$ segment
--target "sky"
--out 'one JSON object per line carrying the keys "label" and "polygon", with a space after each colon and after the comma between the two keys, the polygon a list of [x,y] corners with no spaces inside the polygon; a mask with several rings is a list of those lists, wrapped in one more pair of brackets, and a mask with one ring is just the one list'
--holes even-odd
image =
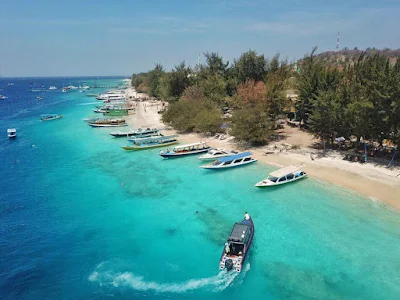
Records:
{"label": "sky", "polygon": [[226,60],[231,62],[250,49],[269,58],[277,53],[291,61],[301,58],[316,45],[319,51],[335,50],[337,35],[340,31],[340,48],[400,48],[400,0],[337,0],[333,1],[321,0],[196,0],[109,0],[66,0],[0,0],[0,76],[6,77],[31,76],[95,76],[118,75],[129,76],[133,73],[144,72],[153,68],[156,63],[161,63],[167,71],[183,61],[192,66],[196,65],[199,55],[208,52],[217,52]]}

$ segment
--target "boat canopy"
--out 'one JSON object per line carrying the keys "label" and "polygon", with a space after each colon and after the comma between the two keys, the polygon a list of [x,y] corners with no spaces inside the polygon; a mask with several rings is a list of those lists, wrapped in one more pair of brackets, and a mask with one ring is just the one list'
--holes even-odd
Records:
{"label": "boat canopy", "polygon": [[202,145],[206,145],[206,142],[204,141],[200,142],[194,143],[182,145],[174,147],[175,150],[183,149],[184,148],[198,146]]}
{"label": "boat canopy", "polygon": [[57,114],[43,114],[42,113],[41,118],[48,118],[60,116]]}
{"label": "boat canopy", "polygon": [[14,128],[9,128],[11,129],[7,129],[7,133],[16,133],[16,129]]}
{"label": "boat canopy", "polygon": [[226,162],[250,156],[253,154],[250,152],[242,152],[244,153],[240,153],[235,155],[224,157],[218,159],[219,162]]}
{"label": "boat canopy", "polygon": [[128,140],[138,143],[143,143],[157,141],[162,141],[167,140],[174,139],[178,137],[178,135],[173,135],[169,136],[156,136],[144,138],[132,138]]}
{"label": "boat canopy", "polygon": [[230,235],[229,238],[230,241],[239,242],[243,243],[245,240],[247,232],[248,231],[250,230],[250,225],[248,225],[241,223],[236,223],[234,226]]}
{"label": "boat canopy", "polygon": [[303,166],[296,165],[292,165],[280,169],[276,171],[270,173],[270,176],[279,178],[284,176],[288,174],[294,173],[302,170],[303,168]]}

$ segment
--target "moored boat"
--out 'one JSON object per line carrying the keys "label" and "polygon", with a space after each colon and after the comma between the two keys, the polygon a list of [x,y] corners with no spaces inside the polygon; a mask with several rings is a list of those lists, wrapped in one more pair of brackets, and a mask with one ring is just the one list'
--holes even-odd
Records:
{"label": "moored boat", "polygon": [[42,120],[40,121],[47,121],[54,120],[62,118],[62,115],[56,114],[42,114],[40,119]]}
{"label": "moored boat", "polygon": [[3,100],[9,98],[5,96],[3,96],[5,95],[0,95],[0,100]]}
{"label": "moored boat", "polygon": [[125,119],[98,119],[96,120],[92,120],[88,122],[89,125],[93,127],[117,127],[128,126],[128,125],[125,121]]}
{"label": "moored boat", "polygon": [[200,166],[200,168],[209,169],[224,169],[228,168],[241,166],[256,162],[257,160],[253,158],[252,157],[252,153],[250,152],[244,152],[235,155],[224,157],[222,157],[216,160],[211,164]]}
{"label": "moored boat", "polygon": [[[162,136],[162,135],[159,130],[160,129],[154,128],[145,128],[147,129],[138,128],[138,129],[130,135],[134,137],[135,138],[142,138],[154,136]],[[134,139],[129,139],[132,140]]]}
{"label": "moored boat", "polygon": [[126,108],[112,108],[108,109],[105,109],[105,112],[104,110],[103,115],[114,116],[124,116],[129,114],[129,110]]}
{"label": "moored boat", "polygon": [[163,136],[159,131],[159,130],[155,128],[153,129],[148,128],[144,130],[140,128],[137,130],[132,130],[132,129],[123,132],[119,131],[110,132],[110,136],[111,135],[115,137],[126,137],[133,136],[137,138],[143,138],[153,136]]}
{"label": "moored boat", "polygon": [[246,258],[252,243],[254,235],[254,224],[250,215],[246,212],[243,220],[234,224],[233,228],[225,244],[224,249],[221,256],[219,264],[219,269],[229,271],[234,269],[237,273],[241,271]]}
{"label": "moored boat", "polygon": [[8,138],[15,138],[17,136],[17,132],[15,128],[11,128],[7,129],[7,132]]}
{"label": "moored boat", "polygon": [[124,150],[142,150],[166,146],[171,145],[178,143],[177,139],[178,135],[173,135],[169,136],[157,136],[144,138],[140,138],[132,139],[134,145],[122,147]]}
{"label": "moored boat", "polygon": [[51,86],[50,85],[49,90],[57,90],[57,87],[53,86]]}
{"label": "moored boat", "polygon": [[273,172],[271,172],[267,178],[255,184],[256,187],[266,187],[280,185],[299,180],[307,176],[306,172],[303,171],[303,166],[301,165],[299,166],[293,165],[291,166],[285,167]]}
{"label": "moored boat", "polygon": [[222,149],[210,149],[207,154],[202,155],[197,159],[202,160],[215,160],[222,157],[232,156],[233,155],[238,154],[238,152],[237,151]]}
{"label": "moored boat", "polygon": [[205,142],[203,141],[201,142],[188,144],[176,146],[172,150],[160,151],[159,155],[163,157],[164,158],[174,158],[188,155],[192,155],[206,152],[212,148]]}

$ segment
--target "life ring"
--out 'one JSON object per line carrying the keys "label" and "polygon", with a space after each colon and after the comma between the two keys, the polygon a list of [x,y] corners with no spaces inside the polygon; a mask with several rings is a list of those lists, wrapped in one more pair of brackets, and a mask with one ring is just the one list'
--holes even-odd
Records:
{"label": "life ring", "polygon": [[240,273],[241,269],[240,271],[240,268],[236,268],[236,272]]}

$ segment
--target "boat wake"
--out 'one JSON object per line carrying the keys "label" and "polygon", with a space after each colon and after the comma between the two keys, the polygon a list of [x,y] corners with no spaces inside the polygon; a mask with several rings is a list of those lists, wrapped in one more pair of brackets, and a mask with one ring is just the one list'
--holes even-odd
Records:
{"label": "boat wake", "polygon": [[139,291],[149,291],[169,293],[182,293],[202,288],[207,288],[215,292],[219,292],[225,290],[238,276],[240,284],[242,282],[245,275],[250,268],[250,264],[247,264],[241,273],[221,271],[217,275],[205,278],[195,279],[191,279],[187,281],[179,283],[160,283],[152,281],[147,281],[141,276],[136,275],[130,272],[115,273],[109,272],[95,271],[89,276],[88,280],[92,282],[97,282],[101,285],[109,284],[117,288],[120,287],[129,287]]}

